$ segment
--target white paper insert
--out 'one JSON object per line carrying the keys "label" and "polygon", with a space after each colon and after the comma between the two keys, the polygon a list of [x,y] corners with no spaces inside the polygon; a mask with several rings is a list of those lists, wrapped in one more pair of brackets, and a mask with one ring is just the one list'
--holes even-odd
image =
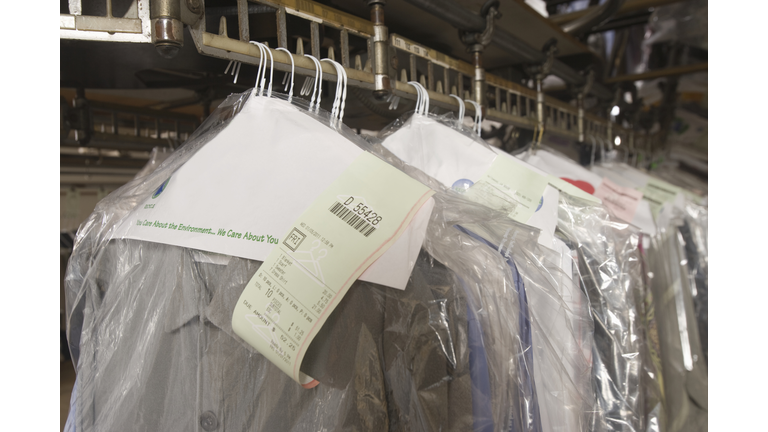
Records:
{"label": "white paper insert", "polygon": [[[117,227],[114,238],[128,238],[168,244],[263,261],[289,227],[304,211],[363,151],[340,135],[285,101],[264,97],[251,97],[242,110],[217,136],[204,146],[171,176],[164,188],[141,204]],[[410,229],[378,260],[359,279],[404,290],[422,243],[432,206],[428,202],[417,214]]]}

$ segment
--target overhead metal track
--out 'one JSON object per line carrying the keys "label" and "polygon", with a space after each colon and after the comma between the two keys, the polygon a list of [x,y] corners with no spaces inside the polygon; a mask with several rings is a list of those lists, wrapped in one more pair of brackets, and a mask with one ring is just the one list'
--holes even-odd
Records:
{"label": "overhead metal track", "polygon": [[[620,16],[629,13],[636,12],[679,2],[684,0],[627,0],[617,11],[616,16]],[[550,21],[555,24],[560,25],[568,23],[591,13],[600,6],[592,7],[569,13],[551,16]]]}
{"label": "overhead metal track", "polygon": [[666,77],[683,75],[707,71],[708,67],[708,62],[690,65],[680,66],[649,71],[644,73],[628,75],[621,75],[606,79],[606,81],[611,83],[618,82],[628,82],[650,80]]}
{"label": "overhead metal track", "polygon": [[605,21],[617,13],[619,9],[623,6],[625,0],[606,0],[604,3],[593,9],[588,13],[574,20],[569,22],[562,26],[563,31],[569,34],[576,35],[580,35],[586,32]]}
{"label": "overhead metal track", "polygon": [[[290,45],[286,16],[291,15],[295,26],[304,24],[311,29],[311,49],[317,58],[325,57],[319,29],[332,30],[321,36],[327,39],[338,35],[339,40],[332,42],[347,74],[349,86],[372,91],[376,89],[376,73],[371,63],[376,33],[373,22],[310,0],[248,0],[274,9],[276,23],[276,38],[278,47],[291,49],[291,54],[269,47],[276,71],[290,71],[293,63],[296,75],[315,76],[315,65],[297,46],[295,52]],[[406,82],[412,80],[423,82],[428,91],[432,106],[448,110],[458,110],[458,104],[449,94],[458,94],[463,98],[474,98],[471,94],[474,89],[465,88],[464,81],[475,73],[473,66],[394,34],[387,35],[381,30],[377,39],[381,43],[386,35],[389,52],[405,59],[386,71],[391,80],[392,96],[416,100],[416,90]],[[191,2],[182,2],[181,16],[194,12],[195,19],[186,21],[195,47],[200,54],[256,66],[260,61],[261,51],[248,41],[254,39],[248,26],[240,25],[237,37],[227,35],[227,16],[221,16],[217,28],[206,29],[214,24],[205,20],[206,8],[202,7],[196,13],[190,7]],[[537,92],[531,89],[489,73],[485,77],[488,99],[484,118],[504,124],[532,129],[537,126],[536,111]],[[579,116],[577,108],[554,98],[544,96],[544,120],[548,133],[576,140],[578,136],[577,118],[582,116],[584,133],[605,136],[612,131],[619,136],[628,133],[617,125],[609,127],[610,120],[587,114]],[[541,62],[545,54],[505,32],[494,31],[492,42],[526,54],[531,63]],[[485,19],[456,5],[454,1],[439,1],[440,8],[463,17],[459,27],[472,31],[485,29]],[[119,131],[148,140],[135,140],[134,148],[146,148],[164,138],[158,127],[143,133],[137,120],[120,125]],[[106,148],[126,149],[126,145],[112,127],[113,122],[106,120],[100,133],[94,121],[94,142]],[[551,72],[571,83],[586,83],[586,78],[560,61],[554,60]],[[368,52],[350,53],[350,41],[352,37],[366,40]],[[336,69],[328,63],[321,62],[323,79],[336,81]],[[240,0],[237,20],[238,24],[247,22],[249,6]],[[614,94],[596,83],[591,92],[601,98],[611,98]],[[79,140],[64,136],[61,145],[73,145]],[[467,114],[474,114],[474,107],[467,105]],[[438,2],[426,2],[435,6]]]}
{"label": "overhead metal track", "polygon": [[[460,30],[472,32],[482,31],[485,27],[485,19],[460,5],[453,0],[405,0],[408,2],[445,21]],[[496,28],[492,35],[491,43],[507,51],[522,56],[531,63],[540,63],[547,59],[545,54],[538,49],[529,45],[509,32]],[[559,60],[555,60],[552,65],[551,72],[569,84],[580,86],[586,84],[586,78],[578,72]],[[595,82],[591,89],[592,94],[602,99],[609,99],[614,95],[609,89]]]}

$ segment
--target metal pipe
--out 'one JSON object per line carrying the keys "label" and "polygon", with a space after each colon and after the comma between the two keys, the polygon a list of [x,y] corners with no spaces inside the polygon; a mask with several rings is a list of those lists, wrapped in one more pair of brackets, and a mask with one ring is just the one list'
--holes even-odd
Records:
{"label": "metal pipe", "polygon": [[96,174],[117,175],[128,175],[133,176],[141,170],[138,168],[125,168],[105,167],[83,166],[72,167],[60,166],[60,173],[67,174],[73,174],[92,175]]}
{"label": "metal pipe", "polygon": [[639,74],[625,75],[621,75],[606,79],[606,83],[613,83],[631,81],[651,80],[658,78],[675,76],[707,71],[708,67],[708,63],[706,62],[695,64],[655,70]]}
{"label": "metal pipe", "polygon": [[[649,8],[662,6],[683,1],[681,0],[627,0],[625,4],[618,10],[617,15],[640,11],[641,10],[648,10]],[[552,16],[549,20],[554,24],[559,26],[572,21],[589,13],[601,6],[592,7],[569,13]]]}
{"label": "metal pipe", "polygon": [[544,109],[544,94],[542,88],[542,82],[543,78],[537,76],[536,81],[536,89],[537,93],[536,106],[536,110],[537,126],[539,130],[539,133],[543,134],[544,126],[545,128]]}
{"label": "metal pipe", "polygon": [[585,140],[584,121],[584,102],[583,93],[578,93],[577,98],[578,116],[577,120],[578,134],[578,142],[582,144]]}
{"label": "metal pipe", "polygon": [[644,12],[639,15],[632,15],[625,17],[615,17],[610,19],[586,32],[585,35],[596,33],[601,33],[606,31],[647,24],[652,13],[650,12]]}
{"label": "metal pipe", "polygon": [[249,14],[249,9],[248,5],[247,0],[237,0],[238,17],[239,35],[241,41],[250,41]]}
{"label": "metal pipe", "polygon": [[172,58],[176,56],[183,45],[183,24],[181,20],[181,13],[179,1],[165,0],[151,0],[150,5],[151,35],[151,40],[160,55],[166,58]]}
{"label": "metal pipe", "polygon": [[134,179],[133,176],[127,175],[102,175],[80,174],[66,174],[62,173],[60,176],[60,184],[105,184],[122,185]]}
{"label": "metal pipe", "polygon": [[374,84],[375,88],[373,92],[374,97],[381,100],[385,98],[391,93],[392,89],[389,73],[389,40],[388,31],[384,21],[384,8],[385,0],[369,0],[371,22],[374,24],[372,69],[374,74]]}
{"label": "metal pipe", "polygon": [[573,35],[579,35],[589,30],[593,27],[605,21],[618,12],[618,11],[626,0],[606,0],[603,4],[597,7],[588,13],[562,26],[562,30],[567,33]]}
{"label": "metal pipe", "polygon": [[473,82],[473,99],[485,110],[487,107],[485,95],[487,86],[485,79],[485,71],[482,65],[482,51],[475,51],[473,54],[474,73]]}
{"label": "metal pipe", "polygon": [[[234,16],[238,15],[238,6],[225,6],[223,7],[206,7],[205,11],[207,15],[215,17],[216,16]],[[276,12],[276,8],[269,6],[249,3],[247,10],[247,14],[259,14],[272,13]]]}
{"label": "metal pipe", "polygon": [[[484,18],[467,10],[454,0],[405,0],[409,3],[437,17],[460,30],[471,32],[482,32],[486,24]],[[492,34],[491,43],[507,51],[522,56],[528,63],[542,63],[545,59],[545,54],[503,29],[495,28]],[[551,69],[551,73],[559,77],[569,84],[582,85],[586,82],[582,75],[559,60],[555,60]],[[602,99],[610,99],[613,95],[607,88],[595,82],[591,90],[594,95]]]}

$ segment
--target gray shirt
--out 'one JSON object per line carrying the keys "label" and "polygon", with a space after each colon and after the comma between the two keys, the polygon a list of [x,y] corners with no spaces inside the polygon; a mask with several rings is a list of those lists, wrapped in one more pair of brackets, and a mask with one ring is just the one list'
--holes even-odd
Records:
{"label": "gray shirt", "polygon": [[422,251],[405,292],[358,281],[351,288],[310,347],[300,369],[320,381],[320,385],[306,391],[232,332],[231,315],[240,294],[261,263],[229,256],[226,265],[203,262],[198,251],[173,246],[129,240],[115,240],[105,247],[84,279],[77,399],[73,401],[77,430],[164,431],[198,431],[471,430],[473,418],[467,344],[466,301],[451,272]]}

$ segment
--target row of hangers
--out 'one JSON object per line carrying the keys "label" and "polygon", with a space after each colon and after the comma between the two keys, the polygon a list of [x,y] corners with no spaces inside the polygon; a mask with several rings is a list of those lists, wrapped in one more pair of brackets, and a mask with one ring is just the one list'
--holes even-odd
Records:
{"label": "row of hangers", "polygon": [[[320,62],[328,62],[335,68],[337,75],[336,95],[332,106],[331,117],[336,122],[341,122],[344,114],[347,86],[347,76],[344,67],[334,60],[327,58],[319,60],[314,56],[307,54],[302,54],[315,64],[315,77],[307,77],[299,93],[302,96],[310,96],[309,111],[318,111],[322,95],[321,90],[322,70]],[[269,84],[266,88],[267,97],[271,97],[274,66],[274,61],[271,50],[267,45],[256,41],[250,41],[248,42],[258,47],[260,51],[259,63],[254,92],[261,96],[265,90],[267,65],[265,60],[268,54],[270,60],[269,71]],[[470,99],[464,99],[454,94],[448,95],[457,100],[459,106],[457,126],[462,124],[465,113],[465,102],[471,103],[475,109],[474,125],[471,129],[477,136],[481,136],[482,110],[478,103]],[[417,97],[415,114],[428,115],[429,109],[429,94],[423,85],[415,80],[406,82],[417,90]],[[285,52],[291,60],[290,80],[287,73],[283,79],[284,89],[287,93],[289,103],[293,97],[295,65],[292,53],[285,48],[280,47],[275,50]],[[603,137],[591,135],[592,147],[590,166],[594,165],[598,143],[600,148],[601,160],[606,160],[606,149],[612,146]],[[242,63],[232,59],[223,73],[233,75],[235,84],[238,78]],[[624,156],[624,163],[628,162],[628,150]]]}
{"label": "row of hangers", "polygon": [[[314,56],[307,54],[302,54],[315,64],[315,76],[306,78],[299,94],[303,96],[310,96],[309,111],[318,111],[321,100],[321,90],[322,70],[320,62],[328,62],[336,69],[337,77],[336,95],[332,106],[331,117],[340,123],[343,119],[347,89],[347,75],[343,66],[334,60],[327,58],[319,60]],[[260,51],[259,63],[254,92],[262,96],[266,83],[266,55],[270,58],[269,73],[270,77],[269,84],[266,88],[268,98],[272,93],[272,85],[274,66],[274,62],[270,48],[261,42],[251,41],[248,42],[258,47]],[[465,112],[465,101],[472,104],[475,109],[474,125],[472,129],[477,135],[481,136],[482,110],[478,102],[468,99],[463,100],[455,94],[448,95],[457,100],[459,107],[457,126],[462,124]],[[407,82],[417,90],[416,114],[428,115],[429,109],[429,96],[425,87],[417,81]],[[280,47],[275,50],[287,53],[291,62],[290,80],[287,73],[283,79],[284,89],[287,93],[289,103],[293,97],[295,66],[293,56],[287,49]],[[234,76],[234,82],[237,82],[242,63],[231,59],[224,72],[225,74],[230,73]]]}
{"label": "row of hangers", "polygon": [[[335,68],[337,75],[335,97],[331,112],[331,120],[340,123],[343,119],[347,89],[347,75],[343,66],[334,60],[327,58],[319,60],[314,56],[307,54],[302,54],[313,62],[315,66],[315,78],[307,76],[299,92],[300,96],[310,96],[309,111],[315,111],[319,109],[322,94],[321,89],[322,73],[321,62],[328,62]],[[260,51],[258,71],[254,90],[259,96],[264,93],[266,82],[267,56],[269,56],[269,83],[266,89],[267,97],[271,97],[274,68],[274,61],[271,50],[267,45],[256,41],[250,41],[250,43],[258,47]],[[471,130],[479,137],[481,136],[482,114],[482,109],[476,101],[469,99],[464,99],[454,94],[448,95],[457,100],[459,106],[457,122],[457,126],[461,126],[465,115],[465,102],[472,104],[475,109],[474,125]],[[406,82],[416,89],[417,95],[415,113],[419,115],[429,115],[429,95],[425,87],[417,81]],[[291,73],[285,75],[282,83],[284,87],[283,91],[287,92],[288,102],[291,102],[293,97],[295,68],[293,54],[285,48],[280,47],[275,50],[286,52],[291,62]],[[590,166],[594,165],[598,143],[600,148],[601,160],[605,161],[607,153],[605,149],[611,146],[603,137],[591,135],[592,147]],[[232,73],[236,84],[242,63],[232,59],[223,73]],[[628,152],[625,152],[624,163],[628,162]]]}

